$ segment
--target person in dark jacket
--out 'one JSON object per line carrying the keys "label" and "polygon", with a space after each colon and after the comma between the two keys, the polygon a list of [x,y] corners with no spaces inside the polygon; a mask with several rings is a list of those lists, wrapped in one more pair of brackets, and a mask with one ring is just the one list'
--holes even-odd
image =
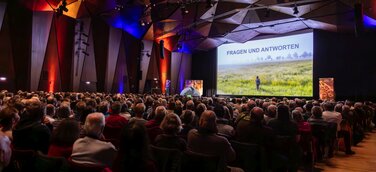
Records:
{"label": "person in dark jacket", "polygon": [[42,124],[42,119],[44,115],[44,108],[40,101],[36,99],[30,99],[26,106],[26,110],[22,116],[19,122],[15,127],[13,131],[13,142],[14,148],[19,149],[27,149],[31,150],[40,151],[47,155],[49,145],[50,135],[50,131],[48,127]]}

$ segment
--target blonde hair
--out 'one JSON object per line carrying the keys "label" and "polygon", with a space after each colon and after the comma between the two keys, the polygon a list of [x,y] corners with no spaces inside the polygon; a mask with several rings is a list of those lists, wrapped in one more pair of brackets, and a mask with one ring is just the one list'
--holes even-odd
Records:
{"label": "blonde hair", "polygon": [[180,132],[182,128],[181,118],[180,120],[179,116],[174,113],[171,113],[166,115],[160,125],[160,127],[165,133],[170,134],[176,134]]}

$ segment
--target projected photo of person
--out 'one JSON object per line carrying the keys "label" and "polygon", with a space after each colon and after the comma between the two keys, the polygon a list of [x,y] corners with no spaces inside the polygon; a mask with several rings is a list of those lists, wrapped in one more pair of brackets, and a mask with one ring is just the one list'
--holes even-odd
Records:
{"label": "projected photo of person", "polygon": [[256,76],[256,81],[255,79],[256,85],[256,90],[259,90],[260,88],[261,81],[260,80],[259,76]]}
{"label": "projected photo of person", "polygon": [[285,96],[308,97],[313,96],[313,32],[309,31],[305,31],[297,34],[277,37],[253,40],[243,43],[235,43],[223,44],[217,48],[217,95],[241,95],[264,96]]}

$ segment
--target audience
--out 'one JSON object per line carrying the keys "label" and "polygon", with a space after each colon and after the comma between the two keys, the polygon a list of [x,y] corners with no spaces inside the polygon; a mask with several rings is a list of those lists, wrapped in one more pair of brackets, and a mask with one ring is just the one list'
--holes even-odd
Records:
{"label": "audience", "polygon": [[[134,171],[155,171],[155,166],[149,155],[148,145],[152,144],[161,147],[172,148],[219,156],[227,163],[235,159],[235,153],[230,144],[228,139],[235,139],[240,142],[262,145],[266,150],[267,156],[278,159],[268,159],[271,163],[270,169],[275,170],[273,164],[276,160],[284,163],[289,170],[295,171],[301,155],[299,151],[303,150],[305,160],[309,160],[309,156],[313,153],[315,162],[323,160],[334,156],[333,149],[340,137],[345,141],[337,144],[348,155],[354,154],[350,146],[357,144],[365,137],[365,133],[372,130],[375,106],[372,102],[330,101],[278,98],[243,98],[192,97],[140,94],[69,93],[24,92],[20,91],[15,94],[0,92],[0,147],[3,152],[0,159],[0,169],[6,166],[9,162],[11,140],[14,149],[26,149],[40,151],[51,156],[69,157],[73,162],[91,165],[100,165],[111,167],[114,161],[113,169],[119,171],[126,169],[134,169]],[[119,130],[110,130],[120,134],[113,138],[103,137],[106,127],[115,127]],[[101,140],[109,140],[120,148],[118,153],[113,145]],[[289,153],[280,149],[285,144],[285,150],[293,150]],[[102,113],[109,114],[105,120]],[[314,149],[310,150],[311,144]],[[50,130],[52,134],[50,140]],[[321,108],[325,109],[324,113]]]}

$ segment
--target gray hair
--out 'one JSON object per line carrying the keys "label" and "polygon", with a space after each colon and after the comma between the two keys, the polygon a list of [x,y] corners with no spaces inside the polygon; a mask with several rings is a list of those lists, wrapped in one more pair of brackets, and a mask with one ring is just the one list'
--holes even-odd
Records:
{"label": "gray hair", "polygon": [[96,113],[92,113],[87,116],[86,119],[84,126],[84,128],[86,135],[91,136],[93,136],[99,138],[102,133],[103,129],[105,125],[105,118],[103,114],[102,113],[94,112]]}

